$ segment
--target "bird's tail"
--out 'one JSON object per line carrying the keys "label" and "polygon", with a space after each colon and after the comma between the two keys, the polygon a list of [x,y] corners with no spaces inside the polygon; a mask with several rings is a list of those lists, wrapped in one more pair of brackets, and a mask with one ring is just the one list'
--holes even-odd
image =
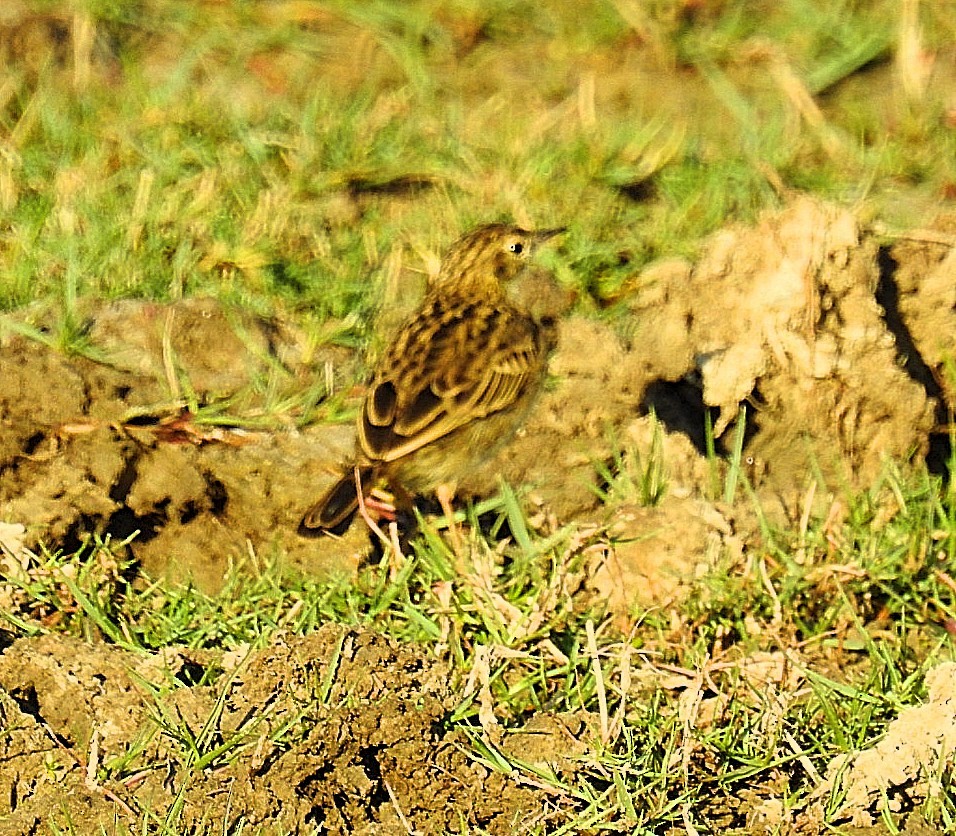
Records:
{"label": "bird's tail", "polygon": [[326,533],[342,534],[358,510],[359,502],[356,486],[356,468],[358,481],[363,487],[363,492],[374,485],[374,470],[370,467],[351,468],[330,487],[328,491],[308,510],[301,520],[298,531],[301,535],[314,536]]}

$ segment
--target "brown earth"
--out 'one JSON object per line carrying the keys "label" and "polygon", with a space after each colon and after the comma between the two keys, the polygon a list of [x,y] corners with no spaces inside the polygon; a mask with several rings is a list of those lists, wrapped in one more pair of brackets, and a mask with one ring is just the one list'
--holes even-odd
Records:
{"label": "brown earth", "polygon": [[[447,666],[375,635],[329,624],[308,637],[279,640],[261,652],[227,656],[170,647],[150,657],[54,635],[14,642],[0,659],[0,722],[8,732],[0,743],[3,833],[42,833],[50,824],[71,821],[76,833],[96,833],[131,815],[131,803],[150,809],[169,809],[179,797],[185,801],[180,832],[191,832],[204,822],[222,822],[226,832],[240,821],[253,832],[262,827],[285,833],[403,833],[403,815],[420,833],[449,833],[461,816],[492,834],[512,834],[512,822],[541,815],[537,794],[470,760],[456,734],[443,733],[440,725],[454,703]],[[133,749],[132,778],[114,786],[99,785],[91,768]],[[183,754],[188,733],[198,738],[196,759],[209,755],[207,768],[191,771]],[[194,684],[211,665],[225,670],[215,687]],[[217,718],[213,728],[202,731],[208,717]],[[215,748],[228,744],[217,758]]]}
{"label": "brown earth", "polygon": [[[549,387],[520,436],[464,488],[478,496],[493,490],[498,476],[531,489],[524,499],[535,520],[606,526],[606,542],[590,583],[624,617],[635,604],[665,604],[718,555],[744,556],[751,524],[750,504],[718,505],[706,497],[711,468],[704,454],[703,416],[712,414],[724,474],[731,467],[734,427],[747,406],[742,469],[768,513],[796,517],[811,483],[811,461],[824,480],[815,495],[825,503],[828,485],[868,485],[888,460],[944,465],[950,398],[944,367],[953,357],[956,326],[956,221],[884,247],[845,210],[801,198],[750,228],[731,228],[714,237],[696,265],[667,261],[634,276],[615,324],[579,313],[563,320]],[[493,833],[509,833],[542,815],[545,795],[470,761],[440,723],[451,706],[445,667],[419,653],[365,633],[330,626],[307,638],[288,639],[241,660],[171,648],[150,658],[54,636],[18,639],[0,657],[0,705],[7,733],[0,768],[0,816],[8,833],[39,833],[50,812],[67,809],[82,833],[123,817],[131,801],[167,807],[181,789],[187,802],[183,833],[200,823],[189,816],[280,825],[290,832],[371,833],[405,832],[444,833],[459,819]],[[341,540],[302,539],[295,531],[301,512],[333,478],[352,445],[351,424],[317,422],[305,429],[242,430],[236,421],[203,421],[218,403],[245,419],[269,413],[270,402],[316,387],[310,406],[331,416],[337,393],[360,377],[360,359],[343,349],[315,350],[290,324],[270,322],[201,299],[166,305],[128,301],[80,310],[88,349],[70,356],[25,333],[28,325],[55,340],[56,322],[41,309],[18,312],[0,323],[0,520],[24,529],[17,547],[75,549],[90,532],[131,539],[127,551],[139,570],[217,589],[231,560],[276,553],[290,568],[316,574],[353,573],[372,547],[360,524]],[[234,738],[243,755],[182,775],[169,748],[183,745],[176,724],[193,729],[212,713],[219,718],[206,747]],[[91,758],[116,758],[140,734],[142,774],[126,786],[102,787],[83,768]],[[660,503],[647,508],[632,491],[656,444],[667,478]],[[572,754],[587,730],[563,724],[549,741]],[[209,665],[225,670],[215,687],[195,684]]]}

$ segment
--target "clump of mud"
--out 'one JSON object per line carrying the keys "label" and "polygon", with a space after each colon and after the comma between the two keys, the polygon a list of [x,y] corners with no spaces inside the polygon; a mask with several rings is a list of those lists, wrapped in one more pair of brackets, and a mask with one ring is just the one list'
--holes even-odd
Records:
{"label": "clump of mud", "polygon": [[[577,318],[566,319],[551,368],[557,379],[519,440],[501,454],[494,470],[535,486],[541,504],[557,510],[558,519],[580,516],[607,521],[614,547],[595,575],[595,585],[621,613],[635,603],[661,603],[674,597],[719,557],[743,555],[742,533],[753,526],[749,495],[732,510],[717,503],[733,460],[767,514],[797,516],[811,482],[823,478],[818,500],[828,504],[827,491],[868,486],[889,461],[940,465],[948,440],[939,429],[953,402],[941,384],[952,348],[945,317],[953,317],[953,250],[934,239],[897,244],[890,257],[849,211],[801,198],[784,210],[766,215],[755,227],[733,227],[714,236],[695,266],[678,260],[658,263],[633,280],[630,337],[622,341],[605,323]],[[654,502],[635,501],[634,488],[658,459],[665,487]],[[595,512],[596,462],[615,470],[606,485],[609,512]],[[707,460],[706,418],[712,421],[717,462]],[[739,422],[743,422],[742,451],[733,451]]]}
{"label": "clump of mud", "polygon": [[303,505],[324,480],[330,480],[351,444],[349,431],[335,425],[303,431],[244,431],[226,419],[209,422],[185,409],[187,399],[203,405],[228,404],[227,415],[254,419],[265,411],[264,392],[280,398],[314,390],[313,407],[330,393],[322,382],[338,383],[356,374],[353,354],[341,351],[310,351],[299,331],[234,311],[209,299],[194,299],[171,305],[122,301],[88,312],[87,337],[92,347],[85,355],[69,356],[13,331],[0,341],[0,516],[27,527],[27,545],[74,550],[91,531],[121,539],[138,532],[129,549],[136,562],[150,574],[192,579],[208,590],[217,589],[231,560],[253,551],[259,555],[281,548],[291,565],[316,573],[343,567],[342,553],[325,554],[293,535]]}
{"label": "clump of mud", "polygon": [[840,799],[839,806],[829,816],[836,823],[848,821],[854,826],[867,827],[874,826],[882,814],[898,814],[909,810],[928,799],[939,799],[946,792],[944,775],[951,774],[956,762],[956,663],[945,663],[927,672],[925,680],[929,698],[925,704],[904,710],[889,724],[885,736],[873,746],[862,751],[838,756],[827,767],[825,779],[815,791],[813,800],[803,815],[823,821],[825,807],[834,798]]}
{"label": "clump of mud", "polygon": [[894,329],[901,313],[881,307],[879,290],[885,282],[876,241],[864,234],[851,212],[803,198],[784,211],[765,217],[755,229],[733,228],[716,235],[695,267],[663,274],[654,292],[665,302],[651,314],[638,297],[636,313],[644,331],[657,329],[682,336],[671,355],[691,358],[683,374],[697,376],[702,407],[716,410],[715,433],[720,439],[746,407],[749,421],[744,452],[756,462],[755,481],[784,490],[804,483],[811,461],[827,476],[856,485],[869,484],[886,461],[926,456],[936,407],[923,382],[910,376],[904,362],[915,346],[903,343]]}
{"label": "clump of mud", "polygon": [[[169,647],[148,657],[55,635],[18,640],[0,656],[0,725],[8,731],[0,742],[0,816],[6,833],[35,833],[55,822],[66,825],[65,809],[74,832],[93,833],[121,821],[136,829],[145,809],[161,815],[183,801],[179,830],[196,833],[211,821],[299,834],[320,831],[332,834],[420,832],[427,835],[451,832],[465,822],[490,834],[509,834],[517,823],[541,814],[535,793],[468,759],[455,733],[445,731],[442,724],[453,703],[447,666],[374,634],[328,625],[308,637],[277,640],[263,651],[224,654]],[[100,781],[98,769],[108,764],[111,779]]]}

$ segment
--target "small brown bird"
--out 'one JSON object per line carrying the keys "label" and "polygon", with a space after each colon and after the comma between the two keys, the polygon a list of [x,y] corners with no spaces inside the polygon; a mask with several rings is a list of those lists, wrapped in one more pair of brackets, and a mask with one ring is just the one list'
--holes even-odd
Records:
{"label": "small brown bird", "polygon": [[418,310],[404,323],[374,371],[358,419],[356,450],[353,465],[304,516],[299,529],[304,535],[341,530],[357,511],[356,468],[363,495],[383,481],[399,494],[421,494],[435,491],[446,511],[457,482],[512,435],[529,410],[545,376],[548,356],[555,345],[554,319],[531,313],[535,305],[519,305],[510,300],[505,285],[524,271],[536,246],[562,232],[563,228],[530,232],[513,225],[497,223],[481,226],[461,237],[448,251]]}

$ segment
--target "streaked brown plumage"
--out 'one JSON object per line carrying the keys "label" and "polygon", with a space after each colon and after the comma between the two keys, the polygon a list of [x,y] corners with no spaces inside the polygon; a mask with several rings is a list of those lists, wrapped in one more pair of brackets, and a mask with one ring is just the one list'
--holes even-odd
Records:
{"label": "streaked brown plumage", "polygon": [[510,301],[504,285],[524,271],[536,246],[564,230],[556,229],[532,232],[507,224],[488,224],[463,236],[450,248],[419,309],[402,326],[373,373],[358,420],[355,462],[347,471],[305,515],[299,528],[304,534],[341,529],[358,508],[354,470],[357,466],[364,493],[383,480],[396,490],[419,495],[443,486],[453,488],[459,479],[509,439],[529,409],[545,375],[548,355],[554,346],[554,321],[534,315]]}

